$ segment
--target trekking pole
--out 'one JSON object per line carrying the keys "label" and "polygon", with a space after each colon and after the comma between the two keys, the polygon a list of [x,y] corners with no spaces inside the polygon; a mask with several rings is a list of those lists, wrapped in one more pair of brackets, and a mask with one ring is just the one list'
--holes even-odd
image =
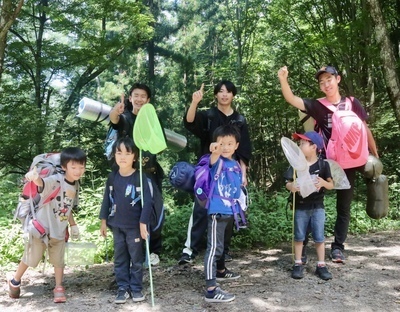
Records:
{"label": "trekking pole", "polygon": [[[149,272],[150,287],[152,307],[154,307],[154,293],[153,286],[152,273],[150,257],[150,250],[149,241],[150,237],[148,234],[147,237],[145,241],[146,249],[146,255]],[[141,200],[142,210],[144,206],[144,201],[143,182],[142,163],[141,158],[142,160],[142,151],[140,148],[139,152],[140,156],[139,155],[140,163],[140,167],[139,167],[141,191],[142,197],[141,195]]]}

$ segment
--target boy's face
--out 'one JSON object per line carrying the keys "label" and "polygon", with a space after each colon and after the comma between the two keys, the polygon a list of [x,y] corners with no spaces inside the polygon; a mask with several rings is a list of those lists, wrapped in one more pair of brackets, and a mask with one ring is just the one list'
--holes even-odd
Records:
{"label": "boy's face", "polygon": [[120,169],[124,170],[125,169],[129,169],[129,170],[133,168],[133,164],[135,160],[135,155],[133,152],[129,152],[126,148],[124,144],[120,144],[119,150],[117,149],[115,154],[115,158],[116,162]]}
{"label": "boy's face", "polygon": [[232,159],[232,157],[239,145],[239,142],[237,142],[235,137],[233,136],[226,136],[222,137],[218,137],[217,140],[217,141],[221,146],[222,150],[221,155],[222,156],[229,159]]}
{"label": "boy's face", "polygon": [[85,164],[82,164],[78,162],[72,160],[67,163],[66,167],[62,166],[62,168],[65,172],[65,179],[70,182],[74,182],[80,179],[84,173],[85,171]]}
{"label": "boy's face", "polygon": [[216,99],[219,105],[231,105],[232,102],[234,97],[233,93],[228,91],[225,85],[222,85],[221,89],[219,91],[215,96]]}
{"label": "boy's face", "polygon": [[338,86],[341,79],[340,75],[336,76],[329,73],[322,73],[319,77],[319,83],[320,89],[327,97],[336,95],[338,91]]}
{"label": "boy's face", "polygon": [[148,103],[149,103],[150,99],[148,96],[146,91],[142,89],[134,89],[129,97],[129,101],[132,103],[133,107],[133,113],[137,115],[137,114],[142,106]]}
{"label": "boy's face", "polygon": [[299,142],[299,146],[301,150],[306,157],[309,156],[313,156],[311,155],[316,154],[316,145],[312,143],[313,142],[307,140],[301,139]]}

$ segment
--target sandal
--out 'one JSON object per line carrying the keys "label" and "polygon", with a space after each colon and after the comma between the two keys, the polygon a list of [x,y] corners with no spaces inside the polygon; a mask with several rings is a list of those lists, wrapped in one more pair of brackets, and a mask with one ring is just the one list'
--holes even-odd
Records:
{"label": "sandal", "polygon": [[65,290],[63,286],[58,286],[53,289],[54,296],[54,302],[57,303],[62,303],[66,302]]}

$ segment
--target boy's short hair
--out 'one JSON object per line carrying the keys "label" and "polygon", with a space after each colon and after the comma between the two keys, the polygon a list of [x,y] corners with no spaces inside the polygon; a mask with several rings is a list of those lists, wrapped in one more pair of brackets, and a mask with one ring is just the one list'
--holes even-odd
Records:
{"label": "boy's short hair", "polygon": [[302,139],[310,142],[316,145],[318,150],[322,150],[324,147],[324,145],[323,140],[321,135],[315,131],[308,131],[303,134],[295,133],[292,135],[293,139],[298,140]]}
{"label": "boy's short hair", "polygon": [[329,66],[325,66],[318,70],[319,71],[315,74],[315,78],[318,80],[319,80],[319,76],[324,73],[328,73],[334,75],[336,77],[338,76],[338,72],[335,67],[328,65]]}
{"label": "boy's short hair", "polygon": [[119,138],[115,143],[113,146],[112,155],[113,153],[114,157],[116,152],[121,150],[120,147],[123,144],[125,147],[127,151],[132,153],[137,157],[139,154],[139,150],[135,145],[132,138],[125,136],[126,137]]}
{"label": "boy's short hair", "polygon": [[232,124],[226,124],[228,125],[219,126],[218,129],[217,127],[213,133],[213,141],[216,142],[218,137],[222,137],[231,136],[235,137],[236,142],[240,142],[240,138],[241,136],[239,130],[237,126]]}
{"label": "boy's short hair", "polygon": [[218,93],[221,89],[224,84],[228,92],[232,92],[234,96],[237,94],[237,90],[234,84],[230,81],[226,80],[221,80],[216,86],[215,84],[214,91],[214,95],[217,95]]}
{"label": "boy's short hair", "polygon": [[77,147],[67,147],[61,151],[60,158],[60,163],[62,167],[66,167],[69,162],[72,161],[76,162],[83,165],[86,165],[87,157],[86,153],[81,149]]}
{"label": "boy's short hair", "polygon": [[144,90],[146,92],[149,99],[151,98],[151,92],[150,88],[146,85],[141,83],[134,83],[131,87],[129,91],[129,95],[130,97],[133,91],[133,90],[138,89]]}

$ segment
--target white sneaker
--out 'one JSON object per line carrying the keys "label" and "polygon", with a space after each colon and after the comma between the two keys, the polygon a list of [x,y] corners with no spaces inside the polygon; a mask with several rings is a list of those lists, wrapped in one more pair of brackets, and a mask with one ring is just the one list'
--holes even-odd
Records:
{"label": "white sneaker", "polygon": [[150,256],[150,262],[152,266],[155,266],[159,264],[160,262],[159,256],[157,254],[153,253],[151,253]]}

